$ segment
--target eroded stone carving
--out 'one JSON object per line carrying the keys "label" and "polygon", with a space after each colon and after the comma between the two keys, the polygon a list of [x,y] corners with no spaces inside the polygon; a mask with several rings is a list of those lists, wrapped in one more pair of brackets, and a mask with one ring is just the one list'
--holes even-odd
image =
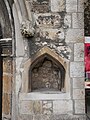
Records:
{"label": "eroded stone carving", "polygon": [[35,30],[32,25],[31,21],[27,20],[26,20],[22,22],[21,27],[21,32],[23,36],[27,38],[32,37],[34,36],[35,32]]}

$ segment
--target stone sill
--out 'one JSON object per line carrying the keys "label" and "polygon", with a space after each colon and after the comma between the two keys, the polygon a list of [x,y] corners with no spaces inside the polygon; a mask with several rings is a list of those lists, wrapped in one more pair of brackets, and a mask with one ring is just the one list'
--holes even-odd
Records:
{"label": "stone sill", "polygon": [[71,93],[64,93],[58,92],[57,94],[55,93],[51,93],[53,94],[49,93],[36,92],[32,92],[30,93],[21,93],[20,92],[19,97],[21,101],[24,100],[28,100],[26,101],[31,100],[64,100],[62,99],[66,100],[64,99],[68,100],[71,99],[70,94]]}

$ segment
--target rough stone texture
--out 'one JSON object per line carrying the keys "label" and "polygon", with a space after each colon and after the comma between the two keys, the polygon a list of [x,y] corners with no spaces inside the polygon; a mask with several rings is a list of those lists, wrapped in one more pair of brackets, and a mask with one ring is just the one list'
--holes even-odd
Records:
{"label": "rough stone texture", "polygon": [[84,29],[68,29],[66,37],[66,43],[69,42],[69,43],[73,43],[78,42],[76,43],[80,42],[83,42],[84,41],[83,37],[84,39]]}
{"label": "rough stone texture", "polygon": [[84,26],[84,17],[83,13],[72,13],[72,27],[75,28],[82,28],[83,30]]}
{"label": "rough stone texture", "polygon": [[74,44],[74,61],[84,61],[84,44],[82,43],[78,43]]}
{"label": "rough stone texture", "polygon": [[43,101],[43,107],[42,105],[43,113],[44,114],[52,114],[53,112],[53,102],[51,101]]}
{"label": "rough stone texture", "polygon": [[7,93],[11,94],[11,87],[12,83],[11,85],[12,81],[12,76],[8,75],[4,75],[3,78],[3,89],[4,93]]}
{"label": "rough stone texture", "polygon": [[9,115],[11,111],[10,112],[11,104],[11,95],[7,94],[8,93],[3,93],[2,100],[2,110],[3,114]]}
{"label": "rough stone texture", "polygon": [[85,114],[85,100],[75,100],[75,114]]}
{"label": "rough stone texture", "polygon": [[84,63],[82,62],[71,62],[70,65],[70,76],[73,77],[84,77]]}
{"label": "rough stone texture", "polygon": [[[66,0],[66,12],[77,12],[77,0]],[[72,8],[72,6],[73,6],[73,7]]]}
{"label": "rough stone texture", "polygon": [[53,101],[53,113],[56,114],[67,114],[72,113],[72,101],[70,100],[71,101],[67,100],[62,100],[64,101]]}
{"label": "rough stone texture", "polygon": [[84,2],[87,0],[78,0],[78,12],[84,12]]}
{"label": "rough stone texture", "polygon": [[63,0],[56,0],[58,1],[54,0],[51,0],[51,11],[54,12],[61,12],[65,11],[65,1]]}
{"label": "rough stone texture", "polygon": [[20,114],[33,114],[33,101],[21,101],[20,104]]}
{"label": "rough stone texture", "polygon": [[34,114],[41,114],[42,112],[42,101],[34,101],[33,104],[33,108]]}
{"label": "rough stone texture", "polygon": [[73,89],[73,99],[80,99],[84,100],[85,96],[85,92],[84,88],[82,89]]}
{"label": "rough stone texture", "polygon": [[73,78],[73,88],[77,88],[80,89],[80,88],[84,88],[85,84],[84,83],[84,78]]}

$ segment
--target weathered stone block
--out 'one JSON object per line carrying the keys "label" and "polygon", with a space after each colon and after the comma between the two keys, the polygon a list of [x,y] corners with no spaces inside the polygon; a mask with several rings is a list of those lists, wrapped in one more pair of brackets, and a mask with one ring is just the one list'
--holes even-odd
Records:
{"label": "weathered stone block", "polygon": [[83,30],[84,26],[84,14],[82,13],[72,13],[72,27],[75,28],[82,28]]}
{"label": "weathered stone block", "polygon": [[84,71],[85,73],[84,68],[84,62],[71,62],[70,65],[70,77],[84,77]]}
{"label": "weathered stone block", "polygon": [[68,29],[67,33],[66,34],[66,42],[73,43],[78,42],[76,43],[83,42],[84,42],[84,29]]}
{"label": "weathered stone block", "polygon": [[4,93],[2,97],[2,110],[3,114],[7,114],[6,115],[10,114],[10,110],[11,106],[10,102],[11,100],[11,95],[10,95],[6,93]]}
{"label": "weathered stone block", "polygon": [[65,11],[65,0],[51,0],[51,11],[54,12],[61,12]]}
{"label": "weathered stone block", "polygon": [[66,0],[66,12],[77,12],[77,0]]}
{"label": "weathered stone block", "polygon": [[11,88],[12,84],[11,86],[12,80],[12,76],[8,75],[4,75],[3,78],[3,93],[7,93],[11,94]]}
{"label": "weathered stone block", "polygon": [[84,44],[82,43],[78,43],[74,44],[74,61],[84,61]]}
{"label": "weathered stone block", "polygon": [[86,78],[73,78],[73,88],[80,88],[78,89],[83,88],[84,88],[85,85],[84,80]]}
{"label": "weathered stone block", "polygon": [[85,114],[85,100],[75,100],[75,114]]}
{"label": "weathered stone block", "polygon": [[64,18],[64,23],[66,28],[71,28],[71,14],[66,14]]}
{"label": "weathered stone block", "polygon": [[20,109],[19,107],[20,113],[21,114],[33,114],[33,101],[21,101],[20,104]]}
{"label": "weathered stone block", "polygon": [[84,12],[84,2],[87,0],[78,0],[78,12]]}
{"label": "weathered stone block", "polygon": [[73,99],[83,99],[84,101],[85,97],[85,89],[74,89],[73,92]]}
{"label": "weathered stone block", "polygon": [[42,101],[34,101],[33,104],[33,108],[34,114],[41,114],[42,112]]}
{"label": "weathered stone block", "polygon": [[53,113],[56,114],[65,114],[72,113],[72,101],[68,100],[65,100],[61,101],[53,101]]}
{"label": "weathered stone block", "polygon": [[3,72],[8,73],[12,73],[12,59],[4,58],[3,61]]}
{"label": "weathered stone block", "polygon": [[19,120],[33,120],[33,116],[31,115],[20,115]]}
{"label": "weathered stone block", "polygon": [[43,109],[43,114],[52,114],[53,110],[53,105],[52,101],[43,101],[43,107],[42,105]]}

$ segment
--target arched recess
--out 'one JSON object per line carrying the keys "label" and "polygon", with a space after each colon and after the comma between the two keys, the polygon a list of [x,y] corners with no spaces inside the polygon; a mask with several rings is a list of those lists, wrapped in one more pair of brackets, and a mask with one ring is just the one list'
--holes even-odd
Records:
{"label": "arched recess", "polygon": [[45,46],[38,51],[37,52],[35,55],[24,63],[24,70],[22,74],[22,81],[23,79],[22,84],[22,92],[27,92],[25,93],[32,91],[32,85],[31,87],[32,83],[31,78],[32,73],[31,73],[33,68],[37,65],[37,63],[42,61],[43,60],[45,59],[43,58],[48,58],[48,60],[53,61],[53,63],[57,65],[59,68],[61,65],[61,69],[65,70],[64,71],[64,73],[63,76],[64,74],[63,81],[64,81],[62,87],[64,91],[66,88],[66,77],[68,80],[67,74],[68,76],[67,72],[68,74],[68,61],[64,58],[63,58],[55,52],[49,48]]}

